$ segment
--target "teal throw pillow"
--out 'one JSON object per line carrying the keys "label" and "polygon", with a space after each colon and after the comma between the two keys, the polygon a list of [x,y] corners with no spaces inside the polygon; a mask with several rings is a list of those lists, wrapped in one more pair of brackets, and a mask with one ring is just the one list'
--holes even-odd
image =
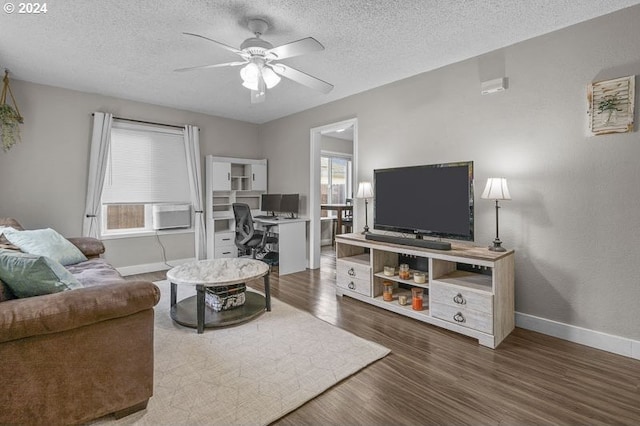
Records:
{"label": "teal throw pillow", "polygon": [[56,231],[50,228],[34,230],[27,230],[19,231],[12,228],[4,228],[3,233],[7,240],[24,252],[26,253],[48,257],[56,261],[65,266],[82,262],[87,260],[83,253],[75,246]]}
{"label": "teal throw pillow", "polygon": [[9,287],[16,297],[22,298],[49,294],[83,287],[81,283],[67,270],[61,264],[50,258],[11,250],[0,249],[0,279]]}

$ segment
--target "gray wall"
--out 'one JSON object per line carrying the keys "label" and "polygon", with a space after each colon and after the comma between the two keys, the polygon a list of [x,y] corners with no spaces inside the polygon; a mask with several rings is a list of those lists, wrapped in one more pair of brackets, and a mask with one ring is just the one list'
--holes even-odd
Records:
{"label": "gray wall", "polygon": [[[640,5],[601,18],[382,87],[260,126],[260,143],[270,165],[270,186],[287,185],[291,191],[309,194],[309,128],[358,117],[359,139],[359,180],[370,180],[375,168],[469,160],[475,161],[476,244],[490,244],[495,232],[493,201],[479,199],[487,177],[507,176],[513,200],[501,203],[501,237],[507,247],[516,249],[516,309],[520,312],[633,339],[640,339],[637,304],[640,299],[640,184],[640,142],[638,132],[594,137],[588,135],[586,89],[590,82],[640,73]],[[504,76],[509,78],[510,88],[503,93],[480,96],[480,81]],[[365,213],[360,199],[359,221]]]}
{"label": "gray wall", "polygon": [[[25,121],[21,128],[22,142],[13,147],[8,153],[0,153],[0,216],[16,217],[26,228],[52,227],[68,237],[81,235],[85,201],[92,116],[93,111],[111,112],[116,116],[178,125],[193,124],[200,127],[201,154],[255,158],[259,151],[257,126],[248,123],[189,112],[14,80],[12,89]],[[131,238],[106,240],[107,257],[116,267],[162,262],[162,250],[155,237]],[[161,236],[168,260],[194,257],[193,233]]]}

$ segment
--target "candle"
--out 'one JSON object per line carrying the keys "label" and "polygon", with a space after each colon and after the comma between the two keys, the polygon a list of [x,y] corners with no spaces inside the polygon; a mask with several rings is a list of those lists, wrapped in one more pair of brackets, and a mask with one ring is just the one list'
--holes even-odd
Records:
{"label": "candle", "polygon": [[392,301],[393,299],[393,283],[390,281],[384,281],[383,284],[383,300],[386,301]]}
{"label": "candle", "polygon": [[412,309],[415,310],[421,311],[423,308],[423,290],[424,289],[415,287],[411,289],[412,293]]}
{"label": "candle", "polygon": [[409,265],[407,264],[401,264],[399,267],[399,278],[402,279],[406,279],[406,280],[410,279],[410,274]]}

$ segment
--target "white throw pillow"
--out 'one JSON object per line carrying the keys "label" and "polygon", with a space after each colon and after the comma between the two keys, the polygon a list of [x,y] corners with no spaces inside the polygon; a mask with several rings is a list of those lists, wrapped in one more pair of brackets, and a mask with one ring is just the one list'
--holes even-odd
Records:
{"label": "white throw pillow", "polygon": [[48,257],[55,260],[65,266],[78,263],[87,260],[83,253],[74,245],[57,232],[50,228],[34,230],[27,230],[19,231],[12,228],[4,228],[3,233],[6,239],[26,253]]}
{"label": "white throw pillow", "polygon": [[4,226],[0,226],[0,236],[2,236],[5,229],[12,229],[12,230],[15,228]]}

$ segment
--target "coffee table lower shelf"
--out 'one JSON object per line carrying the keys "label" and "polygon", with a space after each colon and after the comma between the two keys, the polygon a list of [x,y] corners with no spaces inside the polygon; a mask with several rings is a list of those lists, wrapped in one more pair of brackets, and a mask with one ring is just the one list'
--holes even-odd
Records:
{"label": "coffee table lower shelf", "polygon": [[[251,320],[265,312],[265,297],[257,293],[247,290],[245,294],[246,300],[244,305],[229,310],[217,312],[205,305],[205,312],[204,327],[209,328],[229,326]],[[197,296],[193,296],[182,300],[170,308],[170,317],[177,323],[186,327],[197,328]]]}

